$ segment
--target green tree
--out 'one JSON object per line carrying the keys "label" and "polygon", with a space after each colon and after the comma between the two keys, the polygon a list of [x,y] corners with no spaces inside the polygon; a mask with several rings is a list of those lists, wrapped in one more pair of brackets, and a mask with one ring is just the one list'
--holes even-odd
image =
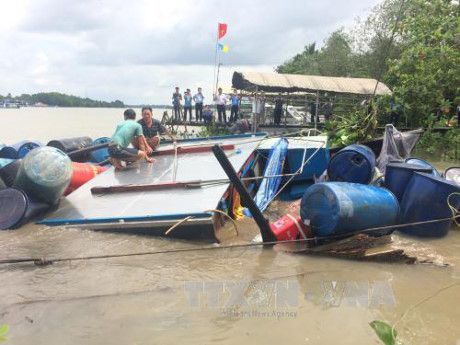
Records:
{"label": "green tree", "polygon": [[401,53],[399,57],[390,61],[387,78],[392,87],[397,102],[402,105],[411,126],[426,125],[453,114],[453,108],[460,103],[460,28],[459,5],[453,2],[444,0],[410,0],[407,4],[404,18],[401,22],[399,33],[401,40]]}

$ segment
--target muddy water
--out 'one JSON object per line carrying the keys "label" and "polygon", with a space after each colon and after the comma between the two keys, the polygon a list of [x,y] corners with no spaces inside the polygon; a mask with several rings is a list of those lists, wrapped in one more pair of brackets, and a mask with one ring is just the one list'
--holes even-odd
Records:
{"label": "muddy water", "polygon": [[[0,324],[9,324],[6,344],[229,344],[261,343],[270,344],[380,344],[368,323],[377,319],[394,323],[404,344],[460,344],[460,307],[460,231],[451,231],[446,238],[430,241],[407,238],[397,235],[395,239],[437,263],[450,263],[449,268],[438,265],[409,265],[366,263],[286,253],[278,249],[258,247],[202,250],[105,259],[64,262],[42,267],[31,264],[0,265]],[[204,244],[145,237],[28,225],[18,230],[0,232],[0,259],[23,257],[63,258],[192,248],[199,249]],[[94,137],[108,134],[118,116],[118,110],[65,109],[20,109],[13,117],[0,110],[1,141],[8,142],[19,140],[26,136],[46,141],[60,128],[64,137],[86,134]],[[224,244],[245,243],[258,232],[250,219],[238,224],[240,236],[236,237],[232,228],[226,229]],[[431,295],[427,301],[410,309]]]}

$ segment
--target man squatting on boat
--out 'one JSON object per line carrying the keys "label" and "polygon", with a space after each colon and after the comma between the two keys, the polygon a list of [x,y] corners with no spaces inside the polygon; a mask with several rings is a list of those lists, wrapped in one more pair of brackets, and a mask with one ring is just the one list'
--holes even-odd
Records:
{"label": "man squatting on boat", "polygon": [[[153,150],[148,144],[143,134],[142,126],[135,121],[136,115],[135,111],[132,109],[127,109],[124,113],[124,121],[119,122],[114,133],[111,138],[111,144],[108,149],[111,164],[117,169],[123,169],[122,161],[127,162],[132,162],[144,159],[151,164],[154,160],[148,156]],[[136,146],[140,148],[128,148],[129,144],[136,141]]]}

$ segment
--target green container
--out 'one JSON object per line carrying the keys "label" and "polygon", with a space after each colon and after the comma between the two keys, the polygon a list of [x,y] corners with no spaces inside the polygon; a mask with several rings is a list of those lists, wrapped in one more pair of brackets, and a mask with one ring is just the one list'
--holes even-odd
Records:
{"label": "green container", "polygon": [[45,202],[51,205],[57,204],[70,182],[72,174],[72,167],[70,158],[65,153],[58,149],[53,147],[40,147],[30,152],[23,160],[15,180],[14,186],[25,191],[28,196],[32,197]]}

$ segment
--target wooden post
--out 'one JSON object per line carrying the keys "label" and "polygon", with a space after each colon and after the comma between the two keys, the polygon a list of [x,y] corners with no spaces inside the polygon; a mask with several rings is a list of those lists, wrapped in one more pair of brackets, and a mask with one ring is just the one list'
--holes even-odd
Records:
{"label": "wooden post", "polygon": [[232,166],[225,153],[218,145],[213,145],[213,152],[216,158],[227,175],[230,181],[238,192],[243,203],[247,206],[251,213],[259,228],[260,232],[262,236],[263,242],[272,242],[277,240],[271,230],[270,226],[267,219],[263,215],[246,189]]}

